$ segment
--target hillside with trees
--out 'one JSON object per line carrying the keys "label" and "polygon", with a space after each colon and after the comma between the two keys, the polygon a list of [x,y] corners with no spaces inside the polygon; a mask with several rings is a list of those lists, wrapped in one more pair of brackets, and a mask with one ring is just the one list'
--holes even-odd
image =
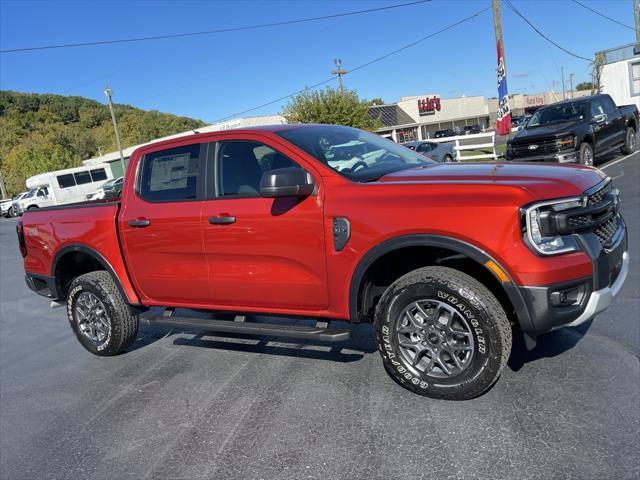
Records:
{"label": "hillside with trees", "polygon": [[[115,138],[108,107],[96,101],[81,97],[46,94],[32,94],[9,91],[0,91],[0,165],[8,192],[12,195],[25,189],[25,179],[36,174],[80,165],[81,161],[116,150]],[[117,117],[123,148],[205,125],[203,121],[152,111],[146,111],[126,105],[116,104],[114,108]]]}

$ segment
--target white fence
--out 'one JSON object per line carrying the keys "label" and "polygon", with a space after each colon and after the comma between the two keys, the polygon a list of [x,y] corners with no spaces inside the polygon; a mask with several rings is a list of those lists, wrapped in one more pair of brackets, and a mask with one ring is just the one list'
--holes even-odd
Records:
{"label": "white fence", "polygon": [[[444,143],[454,143],[454,148],[456,152],[456,157],[457,161],[461,160],[490,159],[496,160],[498,157],[495,146],[495,131],[486,132],[486,133],[463,135],[430,139],[429,142]],[[462,155],[461,152],[466,150],[490,150],[494,153],[469,155]]]}

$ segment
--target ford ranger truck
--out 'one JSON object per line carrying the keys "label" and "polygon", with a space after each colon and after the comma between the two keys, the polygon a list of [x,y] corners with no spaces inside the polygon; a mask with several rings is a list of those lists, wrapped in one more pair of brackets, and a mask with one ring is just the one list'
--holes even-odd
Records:
{"label": "ford ranger truck", "polygon": [[520,162],[527,161],[568,163],[569,162],[592,166],[597,159],[604,155],[619,150],[626,154],[633,154],[637,148],[638,130],[640,123],[637,105],[617,106],[608,94],[601,94],[563,101],[539,108],[532,116],[523,128],[512,138],[508,140],[505,155],[507,159]]}
{"label": "ford ranger truck", "polygon": [[[509,357],[514,330],[531,349],[540,333],[585,323],[608,307],[624,285],[629,265],[626,228],[619,211],[618,192],[608,177],[598,169],[578,165],[487,163],[481,164],[435,163],[422,155],[373,134],[352,128],[328,125],[283,125],[192,135],[142,146],[131,157],[120,199],[27,211],[16,228],[29,288],[65,306],[71,327],[81,344],[92,354],[106,356],[121,353],[136,339],[140,314],[155,306],[140,318],[149,324],[336,343],[350,338],[350,329],[328,324],[332,320],[372,323],[385,369],[397,383],[417,394],[444,399],[470,399],[483,393],[497,380]],[[199,319],[175,312],[175,308],[237,313],[236,319]],[[291,317],[297,323],[255,321],[250,315]]]}

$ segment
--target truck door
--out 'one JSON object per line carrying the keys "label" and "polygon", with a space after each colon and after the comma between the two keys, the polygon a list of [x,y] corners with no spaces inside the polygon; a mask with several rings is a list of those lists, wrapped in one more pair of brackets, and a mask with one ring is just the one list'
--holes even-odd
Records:
{"label": "truck door", "polygon": [[[328,304],[323,216],[321,194],[315,193],[307,197],[264,198],[259,195],[259,185],[263,173],[269,170],[290,167],[302,168],[301,164],[293,160],[291,155],[281,152],[278,146],[265,142],[263,138],[246,135],[220,141],[210,147],[211,180],[213,193],[203,206],[203,234],[209,271],[212,297],[216,305],[235,307],[271,307],[312,311],[326,308]],[[316,184],[320,187],[320,175],[314,175]]]}
{"label": "truck door", "polygon": [[147,151],[139,161],[137,175],[128,175],[126,182],[137,180],[135,185],[125,185],[119,222],[126,262],[134,284],[145,303],[153,305],[197,306],[210,303],[208,268],[203,248],[201,218],[204,194],[204,175],[206,144],[196,143],[153,151]]}
{"label": "truck door", "polygon": [[609,149],[615,144],[617,131],[616,132],[615,118],[611,118],[607,112],[605,105],[601,98],[594,98],[591,103],[591,119],[595,136],[595,153],[599,154]]}

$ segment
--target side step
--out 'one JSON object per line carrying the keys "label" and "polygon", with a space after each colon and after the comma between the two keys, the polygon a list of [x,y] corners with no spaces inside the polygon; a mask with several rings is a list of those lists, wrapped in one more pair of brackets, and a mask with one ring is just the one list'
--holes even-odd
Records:
{"label": "side step", "polygon": [[161,315],[140,317],[140,320],[147,325],[154,326],[154,325],[172,327],[194,329],[206,331],[233,333],[250,335],[284,337],[303,339],[310,339],[327,342],[338,342],[348,340],[352,332],[348,329],[329,329],[326,321],[318,321],[315,327],[248,322],[244,316],[237,316],[235,320],[199,320],[187,317],[176,317],[172,315],[173,312],[166,311]]}

